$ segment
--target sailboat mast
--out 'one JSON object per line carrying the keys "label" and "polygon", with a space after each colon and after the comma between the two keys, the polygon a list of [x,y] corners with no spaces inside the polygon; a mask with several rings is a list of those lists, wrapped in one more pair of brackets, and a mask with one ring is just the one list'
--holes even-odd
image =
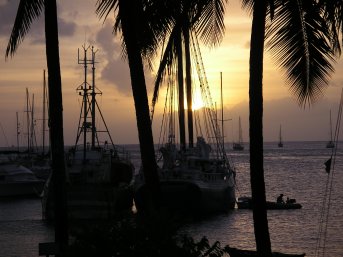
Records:
{"label": "sailboat mast", "polygon": [[42,148],[43,146],[42,152],[44,156],[45,154],[45,140],[46,122],[46,108],[47,104],[46,102],[47,90],[46,85],[45,70],[43,70],[43,107],[42,128],[43,132],[42,141]]}
{"label": "sailboat mast", "polygon": [[35,127],[34,112],[34,94],[32,94],[32,98],[31,113],[31,130],[30,134],[31,144],[31,150],[33,153],[34,149],[35,144],[36,146],[35,142],[36,144],[35,138],[36,140],[35,135],[35,130],[34,125]]}
{"label": "sailboat mast", "polygon": [[42,126],[42,153],[44,156],[45,152],[45,132],[46,128],[45,124],[46,108],[45,101],[46,103],[46,83],[45,70],[43,70],[43,109]]}
{"label": "sailboat mast", "polygon": [[16,119],[17,127],[16,125],[17,129],[17,137],[16,135],[17,141],[17,150],[19,154],[19,133],[20,135],[19,129],[20,123],[19,125],[18,116],[18,112],[16,112]]}
{"label": "sailboat mast", "polygon": [[220,72],[220,80],[221,96],[221,120],[222,136],[222,144],[224,148],[224,116],[223,111],[224,113],[223,108],[223,96],[222,81],[222,72]]}
{"label": "sailboat mast", "polygon": [[243,143],[242,128],[241,120],[241,116],[239,116],[238,123],[239,128],[237,129],[239,129],[238,134],[239,132],[239,143],[242,144]]}
{"label": "sailboat mast", "polygon": [[331,113],[331,109],[330,111],[330,142],[334,141],[333,140],[332,133],[332,126]]}
{"label": "sailboat mast", "polygon": [[26,88],[26,112],[27,128],[27,151],[29,154],[30,150],[30,124],[29,107],[29,97],[28,88]]}
{"label": "sailboat mast", "polygon": [[177,40],[177,52],[179,53],[178,58],[178,69],[177,69],[179,96],[179,119],[180,139],[180,146],[181,150],[185,150],[186,143],[185,128],[185,116],[184,97],[184,93],[183,72],[183,64],[182,53],[181,34],[179,34],[179,40]]}
{"label": "sailboat mast", "polygon": [[92,107],[92,148],[96,147],[95,146],[95,140],[96,130],[95,123],[96,105],[95,94],[96,96],[95,87],[95,55],[96,51],[94,51],[94,47],[92,45],[92,61],[91,59],[92,67],[92,101],[91,99]]}

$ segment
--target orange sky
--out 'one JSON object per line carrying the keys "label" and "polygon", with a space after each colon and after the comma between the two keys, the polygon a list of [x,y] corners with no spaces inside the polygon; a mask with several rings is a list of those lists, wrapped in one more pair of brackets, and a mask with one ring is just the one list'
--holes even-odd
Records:
{"label": "orange sky", "polygon": [[[84,43],[92,45],[97,49],[97,84],[103,94],[98,100],[115,143],[121,144],[138,142],[136,124],[127,63],[121,59],[121,49],[119,38],[114,38],[111,32],[111,22],[100,22],[94,13],[96,0],[89,1],[83,0],[60,0],[58,4],[61,67],[62,72],[65,138],[65,144],[74,144],[76,129],[80,108],[80,101],[75,88],[83,82],[83,67],[77,64],[77,51]],[[5,61],[4,56],[19,0],[0,0],[0,51],[3,57],[0,61],[0,82],[1,92],[0,97],[1,111],[0,115],[1,127],[0,146],[16,145],[16,111],[22,118],[25,110],[25,88],[29,89],[30,95],[34,93],[37,119],[37,137],[42,133],[38,124],[41,114],[43,71],[46,67],[43,22],[39,21],[33,24],[29,35],[20,46],[14,58]],[[226,35],[220,46],[214,49],[202,48],[202,54],[208,80],[211,87],[212,97],[218,105],[220,101],[220,71],[223,75],[223,87],[225,116],[233,120],[225,123],[227,141],[237,140],[238,115],[242,118],[243,140],[248,141],[248,83],[249,45],[251,21],[247,13],[241,10],[238,1],[229,1],[225,20],[226,28]],[[336,71],[324,96],[317,104],[310,109],[299,108],[284,83],[280,69],[270,60],[270,56],[266,53],[264,72],[264,137],[266,141],[277,141],[279,125],[283,125],[284,140],[328,140],[329,109],[332,109],[333,121],[335,121],[341,89],[343,85],[342,61],[336,65]],[[150,100],[153,79],[152,74],[146,72]],[[158,124],[153,124],[154,130],[158,130]]]}

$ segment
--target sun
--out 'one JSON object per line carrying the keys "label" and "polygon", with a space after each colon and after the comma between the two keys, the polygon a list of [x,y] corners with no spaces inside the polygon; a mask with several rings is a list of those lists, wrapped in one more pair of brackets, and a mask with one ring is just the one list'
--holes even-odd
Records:
{"label": "sun", "polygon": [[204,107],[204,104],[201,97],[202,96],[196,95],[193,99],[192,107],[193,111],[196,110],[198,110]]}

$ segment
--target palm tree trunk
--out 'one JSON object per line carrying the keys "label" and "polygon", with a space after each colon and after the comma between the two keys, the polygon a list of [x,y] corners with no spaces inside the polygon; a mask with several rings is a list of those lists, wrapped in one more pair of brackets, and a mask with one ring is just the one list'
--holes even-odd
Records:
{"label": "palm tree trunk", "polygon": [[58,29],[57,20],[57,12],[56,1],[50,0],[45,0],[45,23],[46,45],[46,52],[48,73],[49,111],[50,111],[49,120],[51,143],[52,165],[52,177],[55,212],[55,241],[61,248],[61,257],[68,244],[68,218],[66,196],[66,176],[64,152],[63,125],[62,89],[61,84],[60,66],[59,57]]}
{"label": "palm tree trunk", "polygon": [[180,33],[177,33],[178,40],[177,38],[176,43],[176,50],[178,54],[177,59],[178,59],[177,70],[178,81],[179,105],[179,120],[180,140],[180,146],[181,150],[185,150],[186,146],[186,142],[185,123],[185,117],[184,96],[184,86],[183,65],[183,53],[182,46],[181,27],[180,29]]}
{"label": "palm tree trunk", "polygon": [[157,163],[156,163],[153,139],[147,94],[142,59],[137,42],[139,41],[136,37],[134,21],[135,22],[139,16],[137,2],[140,1],[126,0],[119,0],[119,8],[122,21],[122,31],[127,53],[130,70],[131,82],[132,89],[135,107],[141,156],[144,176],[149,195],[147,200],[152,202],[147,203],[150,205],[148,211],[153,211],[153,208],[158,207],[159,185],[159,180],[157,170]]}
{"label": "palm tree trunk", "polygon": [[191,70],[191,66],[190,45],[190,40],[189,25],[186,24],[183,28],[184,41],[185,49],[185,61],[186,85],[187,91],[186,89],[187,95],[187,109],[188,127],[189,147],[193,148],[194,144],[193,127],[193,120],[192,99],[192,89]]}
{"label": "palm tree trunk", "polygon": [[263,159],[263,97],[262,93],[263,85],[263,60],[264,46],[265,28],[266,6],[266,0],[259,0],[254,3],[251,39],[250,56],[250,64],[249,95],[250,101],[249,105],[250,117],[249,116],[250,122],[249,130],[250,138],[250,178],[252,194],[253,214],[255,236],[257,252],[258,252],[260,256],[271,256],[271,245],[268,225],[266,205]]}

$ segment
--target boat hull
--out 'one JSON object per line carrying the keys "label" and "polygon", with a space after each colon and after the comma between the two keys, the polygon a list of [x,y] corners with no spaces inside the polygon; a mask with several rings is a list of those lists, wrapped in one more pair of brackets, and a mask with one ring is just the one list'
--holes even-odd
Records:
{"label": "boat hull", "polygon": [[[88,159],[84,163],[81,158],[73,158],[69,157],[67,162],[68,164],[67,169],[69,182],[67,184],[67,200],[68,216],[70,220],[103,220],[110,219],[122,212],[131,211],[133,206],[133,195],[132,180],[134,167],[130,161],[112,157],[111,151],[109,152],[104,151],[91,151],[87,152]],[[43,203],[43,215],[46,220],[54,220],[54,194],[50,185],[51,180],[49,179],[44,190]],[[73,157],[83,156],[77,152]]]}
{"label": "boat hull", "polygon": [[15,162],[5,161],[7,162],[0,163],[0,197],[23,196],[39,196],[44,188],[44,180],[38,179],[31,170]]}
{"label": "boat hull", "polygon": [[233,148],[233,150],[238,151],[243,151],[244,150],[244,146],[238,143],[234,143]]}
{"label": "boat hull", "polygon": [[[235,207],[235,192],[233,184],[227,183],[206,183],[202,181],[190,180],[176,180],[161,180],[160,185],[159,202],[160,208],[175,212],[187,213],[200,216],[215,213],[226,212]],[[140,179],[136,177],[136,182],[134,197],[136,209],[143,212],[145,211],[147,192],[146,186],[142,183],[137,183]]]}
{"label": "boat hull", "polygon": [[19,182],[12,182],[0,183],[0,197],[10,197],[15,196],[13,197],[22,196],[40,196],[41,193],[44,187],[44,182],[43,180],[41,181],[33,181],[25,182],[27,181]]}
{"label": "boat hull", "polygon": [[[113,218],[121,212],[130,211],[133,205],[133,196],[132,187],[128,186],[121,186],[115,187],[109,184],[85,184],[81,185],[67,185],[67,200],[68,218],[71,220],[107,220]],[[47,198],[43,205],[43,217],[47,220],[54,220],[54,200]],[[49,196],[53,198],[53,195]]]}
{"label": "boat hull", "polygon": [[[302,205],[298,203],[294,202],[288,203],[280,203],[268,201],[266,203],[266,208],[269,210],[279,210],[294,209],[298,209],[302,208]],[[238,199],[237,204],[238,209],[252,209],[252,207],[251,198],[246,198],[244,196],[242,200]]]}

